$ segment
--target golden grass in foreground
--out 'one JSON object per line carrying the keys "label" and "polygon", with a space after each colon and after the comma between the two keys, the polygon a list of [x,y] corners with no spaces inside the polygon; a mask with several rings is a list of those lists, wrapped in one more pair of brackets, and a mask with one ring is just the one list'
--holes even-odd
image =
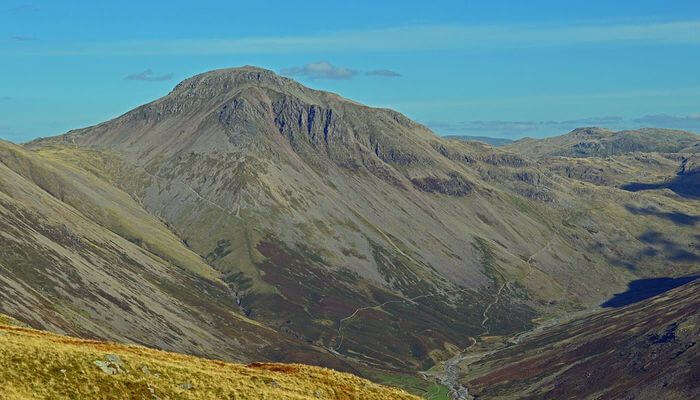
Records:
{"label": "golden grass in foreground", "polygon": [[[400,390],[384,387],[352,375],[322,368],[293,364],[254,364],[248,365],[232,364],[134,346],[78,339],[16,326],[0,325],[0,400],[35,399],[234,399],[353,399],[361,400],[384,399],[419,399]],[[123,372],[113,375],[106,374],[94,362],[105,361],[107,355],[116,355],[124,365]]]}

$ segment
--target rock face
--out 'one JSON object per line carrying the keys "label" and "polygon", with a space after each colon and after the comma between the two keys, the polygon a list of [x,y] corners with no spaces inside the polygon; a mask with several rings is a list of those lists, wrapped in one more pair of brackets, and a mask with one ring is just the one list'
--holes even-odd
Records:
{"label": "rock face", "polygon": [[[697,205],[659,195],[659,191],[634,193],[609,186],[591,184],[575,175],[566,176],[525,156],[477,143],[442,139],[395,111],[367,107],[331,93],[316,91],[262,69],[247,67],[207,72],[181,82],[168,95],[107,122],[28,144],[7,166],[29,185],[34,185],[91,224],[120,236],[111,240],[127,254],[140,254],[159,271],[157,277],[139,278],[150,268],[97,266],[88,273],[68,262],[64,270],[90,276],[106,269],[113,276],[108,287],[129,282],[129,290],[111,291],[94,302],[112,309],[125,297],[130,307],[143,297],[163,292],[162,308],[174,311],[159,316],[102,325],[94,323],[97,313],[75,318],[35,318],[34,325],[66,330],[74,328],[107,338],[118,330],[122,336],[135,327],[148,330],[153,339],[140,334],[132,340],[151,344],[163,336],[178,338],[181,324],[199,329],[206,340],[164,342],[163,347],[189,352],[219,349],[221,357],[279,357],[305,362],[343,365],[339,358],[378,368],[401,370],[425,369],[471,343],[471,336],[508,334],[531,326],[533,317],[598,303],[639,275],[678,275],[698,266],[693,260],[693,228],[659,216],[667,212],[697,214]],[[96,181],[74,189],[72,179],[43,178],[26,167],[26,159],[55,163],[56,177],[68,173]],[[84,242],[89,232],[77,234],[69,221],[55,224],[40,234],[67,246]],[[14,271],[2,273],[18,289],[19,299],[33,299],[42,284]],[[53,274],[45,279],[54,299],[68,299],[73,311],[77,300]],[[666,159],[658,174],[675,173],[681,160]],[[652,203],[661,214],[634,214]],[[123,200],[101,213],[117,191]],[[16,300],[8,314],[30,309]],[[102,286],[97,278],[86,287],[88,294]],[[11,224],[19,224],[8,210],[2,216]],[[15,192],[8,193],[15,203],[24,204]],[[691,258],[675,257],[679,251],[689,252]],[[155,321],[168,329],[148,328]],[[107,239],[89,249],[106,247]],[[133,225],[147,217],[148,224]]]}

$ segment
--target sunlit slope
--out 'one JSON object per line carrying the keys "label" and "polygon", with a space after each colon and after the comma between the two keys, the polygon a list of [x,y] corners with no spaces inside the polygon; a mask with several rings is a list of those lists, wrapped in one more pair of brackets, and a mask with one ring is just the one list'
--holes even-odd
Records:
{"label": "sunlit slope", "polygon": [[[133,346],[73,338],[15,326],[0,325],[0,398],[5,400],[44,399],[229,399],[383,399],[419,399],[402,391],[381,386],[355,376],[327,369],[294,364],[232,364]],[[8,323],[7,319],[0,317],[0,323]]]}
{"label": "sunlit slope", "polygon": [[58,150],[48,149],[40,155],[27,151],[19,146],[0,141],[0,160],[4,165],[23,178],[33,183],[50,195],[73,208],[87,218],[105,227],[113,232],[179,267],[189,270],[205,278],[217,280],[219,274],[203,261],[201,257],[185,247],[180,239],[169,230],[162,221],[145,211],[137,201],[128,194],[107,183],[105,173],[112,175],[120,175],[126,179],[135,180],[134,176],[124,177],[130,173],[116,158],[111,158],[102,153],[95,162],[101,163],[103,172],[99,176],[94,169],[85,171],[84,166],[98,155],[90,152],[82,152],[79,158],[72,159],[73,163],[64,162],[58,155]]}
{"label": "sunlit slope", "polygon": [[[323,362],[329,356],[324,352],[284,336],[245,317],[236,300],[217,272],[173,234],[163,222],[148,213],[126,193],[108,184],[102,177],[78,166],[63,165],[49,154],[38,155],[6,142],[0,142],[0,311],[19,319],[33,327],[71,335],[147,345],[157,348],[236,361],[292,360],[341,367],[338,362]],[[276,349],[281,346],[289,350],[286,355],[279,355]]]}

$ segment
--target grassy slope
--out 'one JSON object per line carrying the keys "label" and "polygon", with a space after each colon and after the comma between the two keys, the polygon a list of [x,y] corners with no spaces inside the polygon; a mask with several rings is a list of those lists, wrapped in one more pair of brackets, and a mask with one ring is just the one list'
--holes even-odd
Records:
{"label": "grassy slope", "polygon": [[[39,155],[7,142],[0,142],[0,156],[3,163],[23,177],[33,182],[50,194],[71,206],[85,216],[135,244],[178,266],[189,270],[207,279],[218,279],[218,274],[197,255],[183,245],[181,241],[160,220],[146,212],[137,202],[126,193],[107,183],[108,175],[132,173],[128,179],[132,181],[140,179],[131,172],[120,169],[117,159],[107,157],[104,153],[82,152],[81,157],[73,160],[75,164],[66,161],[63,153],[69,153],[70,149],[46,148]],[[101,162],[103,166],[101,175],[96,169],[84,168],[90,163]]]}
{"label": "grassy slope", "polygon": [[[154,350],[142,347],[78,339],[10,325],[0,325],[0,394],[0,398],[8,400],[33,399],[228,399],[418,399],[406,392],[381,386],[355,376],[326,369],[295,364],[232,364]],[[121,372],[114,375],[105,374],[94,362],[115,354],[123,364]],[[9,323],[9,319],[0,316],[0,323]]]}
{"label": "grassy slope", "polygon": [[[316,364],[342,369],[344,365],[322,350],[300,343],[243,316],[226,286],[217,278],[218,274],[191,251],[161,222],[147,213],[125,193],[108,185],[102,180],[76,167],[60,167],[53,161],[0,141],[0,288],[0,310],[34,327],[77,336],[143,344],[172,351],[222,358],[231,361],[292,361]],[[124,232],[131,228],[143,236],[144,240],[135,240]],[[106,209],[116,210],[114,221],[102,218]],[[276,349],[278,345],[288,350],[283,355]]]}
{"label": "grassy slope", "polygon": [[[422,198],[437,206],[432,210],[453,210],[449,217],[437,218],[459,234],[445,238],[434,219],[416,219],[424,211],[403,200],[404,193],[385,185],[382,192],[363,193],[367,186],[354,186],[341,193],[361,193],[372,200],[370,209],[352,204],[350,210],[361,209],[355,220],[342,214],[311,215],[324,229],[310,223],[294,225],[308,227],[309,235],[284,237],[285,230],[271,243],[250,236],[275,225],[273,220],[250,219],[244,209],[235,217],[209,203],[223,204],[238,197],[226,191],[226,180],[217,178],[222,190],[206,194],[195,180],[192,184],[207,199],[191,198],[191,188],[171,193],[172,199],[154,198],[149,207],[152,211],[176,208],[190,201],[191,208],[168,221],[195,251],[224,273],[240,270],[245,280],[251,280],[254,294],[243,298],[243,304],[257,321],[327,347],[337,348],[341,353],[373,362],[379,359],[386,365],[405,370],[429,368],[429,363],[452,355],[447,347],[468,345],[469,338],[488,330],[491,335],[512,332],[528,324],[531,312],[520,312],[507,300],[526,301],[552,315],[572,308],[565,297],[586,298],[596,288],[601,299],[638,273],[642,275],[675,275],[689,272],[684,263],[674,260],[675,252],[693,239],[690,226],[679,227],[656,216],[632,216],[625,206],[642,210],[652,195],[645,193],[643,197],[590,184],[561,179],[513,156],[457,141],[447,149],[450,159],[461,159],[460,153],[481,160],[472,163],[482,179],[501,190],[490,190],[465,198]],[[505,284],[501,297],[490,308],[486,327],[482,327],[484,307],[494,300],[492,295],[465,291],[448,314],[432,312],[439,306],[450,302],[438,296],[420,298],[420,306],[393,302],[374,311],[367,309],[342,325],[343,346],[338,347],[338,321],[360,308],[394,299],[365,293],[318,266],[335,265],[344,261],[334,251],[333,239],[362,251],[365,242],[380,243],[370,255],[360,253],[349,266],[373,260],[382,265],[379,271],[391,281],[401,282],[424,267],[412,261],[421,259],[417,250],[445,248],[456,253],[462,267],[447,276],[462,273],[475,259],[499,288]],[[102,153],[91,149],[55,146],[35,149],[40,155],[90,171],[112,181]],[[206,157],[174,173],[175,167],[165,169],[175,176],[224,176],[238,164],[219,163]],[[413,224],[435,232],[414,237],[401,232],[402,225],[388,217],[400,209],[415,219]],[[668,237],[674,231],[674,246],[650,248],[635,239],[644,236],[650,227]],[[668,198],[655,199],[661,211],[694,214],[694,207]],[[454,238],[468,239],[476,234],[496,252],[489,266],[480,254],[486,249]],[[308,210],[323,210],[326,204],[285,209],[300,218]],[[182,184],[179,177],[166,186],[156,178],[158,194]],[[289,240],[313,246],[306,251],[295,251]],[[117,185],[130,192],[129,181],[116,176]],[[400,288],[406,294],[424,288],[409,284]],[[379,229],[392,235],[392,243],[384,243]],[[325,276],[323,285],[310,285],[314,276]],[[537,201],[538,196],[557,198],[554,204]],[[674,167],[670,160],[652,179]],[[335,196],[335,191],[325,190],[316,199]],[[411,257],[392,256],[394,246]],[[374,208],[384,211],[381,216],[368,217]],[[244,263],[249,258],[278,261]],[[443,259],[434,258],[430,264],[440,268]],[[392,344],[384,348],[376,345],[378,340]],[[410,360],[410,365],[396,363],[398,353],[400,361]],[[629,176],[640,168],[630,166]],[[353,181],[344,177],[337,185]],[[386,198],[392,198],[393,204],[385,204]],[[645,249],[656,256],[644,256]],[[281,221],[283,213],[272,218]],[[261,290],[263,284],[274,290]],[[134,196],[142,195],[137,187]],[[237,182],[240,174],[230,178]],[[259,199],[257,191],[251,198]]]}

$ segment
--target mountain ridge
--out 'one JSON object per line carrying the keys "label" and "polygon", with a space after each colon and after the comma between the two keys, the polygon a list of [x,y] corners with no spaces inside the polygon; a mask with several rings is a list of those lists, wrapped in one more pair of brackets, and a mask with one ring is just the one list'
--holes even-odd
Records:
{"label": "mountain ridge", "polygon": [[596,156],[603,157],[638,152],[658,152],[662,153],[695,152],[700,148],[700,135],[692,132],[672,129],[644,128],[616,131],[595,127],[580,127],[566,134],[542,139],[524,138],[507,145],[507,149],[535,158],[559,156],[584,157]]}

